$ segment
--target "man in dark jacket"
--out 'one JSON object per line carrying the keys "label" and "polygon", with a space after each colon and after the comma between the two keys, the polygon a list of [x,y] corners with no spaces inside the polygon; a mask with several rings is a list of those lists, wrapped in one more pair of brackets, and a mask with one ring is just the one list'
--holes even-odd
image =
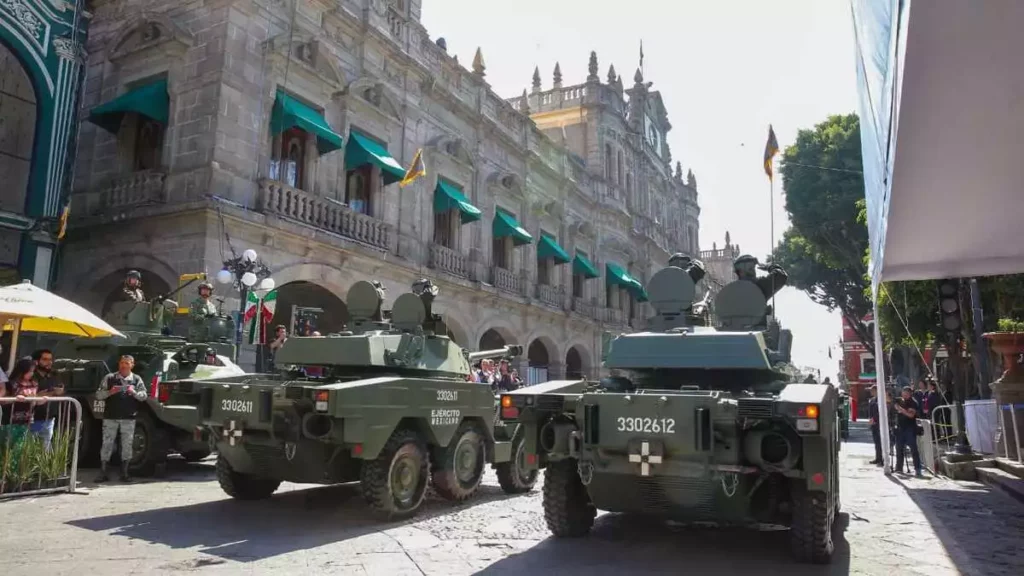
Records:
{"label": "man in dark jacket", "polygon": [[869,463],[879,466],[883,464],[883,460],[880,431],[879,414],[879,409],[877,395],[877,386],[870,386],[869,415],[870,426],[875,452],[875,459]]}
{"label": "man in dark jacket", "polygon": [[128,467],[133,454],[133,439],[137,413],[140,405],[147,397],[146,385],[140,377],[132,372],[134,365],[134,357],[125,354],[119,360],[117,372],[109,374],[103,379],[96,393],[96,399],[105,401],[102,432],[101,459],[101,471],[95,482],[100,483],[108,480],[108,466],[113,450],[115,437],[120,433],[121,445],[121,481],[130,482]]}
{"label": "man in dark jacket", "polygon": [[913,396],[913,390],[907,385],[903,390],[902,398],[896,402],[894,406],[897,412],[896,471],[900,473],[903,469],[906,448],[910,449],[916,477],[922,478],[922,467],[917,442],[917,419],[920,408]]}

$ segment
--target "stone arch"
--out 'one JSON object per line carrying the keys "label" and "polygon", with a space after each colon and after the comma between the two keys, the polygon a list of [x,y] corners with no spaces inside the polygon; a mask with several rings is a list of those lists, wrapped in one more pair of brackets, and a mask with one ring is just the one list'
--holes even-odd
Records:
{"label": "stone arch", "polygon": [[[142,288],[147,299],[160,294],[168,294],[172,289],[177,287],[177,282],[173,286],[159,275],[145,268],[125,266],[122,263],[121,267],[102,276],[94,283],[91,291],[95,296],[93,310],[102,316],[106,314],[114,303],[121,299],[122,288],[126,274],[131,270],[138,270],[142,275]],[[184,295],[179,294],[171,298],[178,302],[191,300],[191,295]]]}
{"label": "stone arch", "polygon": [[460,346],[473,350],[472,346],[477,343],[470,342],[467,330],[463,327],[466,326],[453,314],[449,312],[440,313],[448,329],[448,335],[451,340]]}
{"label": "stone arch", "polygon": [[314,283],[326,289],[343,302],[347,296],[348,289],[357,281],[361,279],[350,274],[345,274],[337,267],[327,263],[316,261],[296,261],[291,263],[278,266],[271,265],[272,277],[278,287],[289,283],[303,281]]}
{"label": "stone arch", "polygon": [[540,335],[531,339],[526,350],[523,364],[526,368],[522,375],[527,384],[536,384],[561,377],[561,357],[557,345],[551,337]]}
{"label": "stone arch", "polygon": [[309,280],[297,280],[278,285],[276,310],[268,330],[269,334],[279,325],[283,325],[290,335],[307,336],[317,331],[324,335],[341,331],[350,319],[346,303],[331,290]]}
{"label": "stone arch", "polygon": [[565,378],[570,379],[589,377],[596,377],[591,372],[595,367],[591,353],[587,346],[578,342],[569,346],[565,356]]}
{"label": "stone arch", "polygon": [[492,328],[483,331],[477,344],[477,349],[482,350],[495,349],[510,344],[509,339],[499,330]]}
{"label": "stone arch", "polygon": [[0,207],[19,214],[24,211],[31,189],[32,156],[25,157],[20,154],[14,154],[16,147],[31,150],[39,132],[39,101],[31,72],[24,64],[17,53],[8,47],[6,43],[0,42],[0,73],[4,79],[3,88],[0,92],[0,125],[4,126],[7,137],[0,154],[8,157],[5,166],[4,175],[10,178],[0,190]]}
{"label": "stone arch", "polygon": [[518,336],[519,332],[509,323],[502,319],[498,318],[492,318],[479,324],[474,332],[477,335],[471,340],[478,345],[487,331],[492,330],[498,334],[503,340],[504,344],[522,344],[523,340]]}
{"label": "stone arch", "polygon": [[[123,275],[129,270],[139,270],[143,276],[143,289],[147,297],[157,294],[152,290],[156,286],[165,286],[172,289],[177,287],[179,275],[177,271],[163,260],[149,253],[137,252],[124,252],[105,258],[100,264],[91,259],[66,259],[75,263],[69,264],[62,278],[59,292],[67,296],[73,296],[78,303],[88,309],[102,313],[106,298],[111,289],[110,285],[104,285],[104,278],[122,276],[117,282],[118,287],[123,280]],[[84,294],[76,292],[72,293],[76,287],[73,283],[76,278],[100,278],[101,280],[94,282]]]}

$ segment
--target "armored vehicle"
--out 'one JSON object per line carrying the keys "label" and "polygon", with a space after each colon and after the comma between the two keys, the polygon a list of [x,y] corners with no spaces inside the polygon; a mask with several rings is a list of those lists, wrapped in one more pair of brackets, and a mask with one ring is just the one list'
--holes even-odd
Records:
{"label": "armored vehicle", "polygon": [[358,481],[369,506],[390,519],[413,516],[423,500],[429,484],[442,497],[456,502],[470,498],[479,487],[486,463],[492,463],[503,491],[513,495],[531,490],[539,473],[524,471],[525,457],[517,427],[497,422],[497,403],[489,385],[469,381],[472,360],[522,354],[520,345],[470,353],[449,339],[443,320],[430,310],[438,289],[425,280],[417,282],[413,293],[401,294],[388,314],[382,310],[384,292],[378,283],[358,282],[351,287],[346,300],[352,320],[340,334],[291,338],[276,352],[275,365],[283,371],[275,376],[248,376],[193,382],[200,399],[201,422],[217,440],[217,477],[224,492],[240,500],[269,498],[282,482],[332,484]]}
{"label": "armored vehicle", "polygon": [[85,466],[98,464],[104,403],[94,397],[102,377],[116,369],[119,357],[128,353],[135,359],[135,371],[149,386],[149,397],[137,418],[134,441],[134,451],[130,467],[134,474],[151,475],[165,462],[168,451],[179,452],[187,461],[199,461],[211,453],[210,440],[194,433],[199,422],[197,410],[198,397],[177,393],[172,381],[197,376],[206,378],[245,374],[231,359],[234,355],[234,320],[226,315],[205,319],[208,343],[196,343],[179,336],[170,335],[165,319],[178,305],[169,298],[172,293],[148,302],[115,302],[104,319],[124,334],[126,339],[118,337],[64,340],[55,347],[54,374],[64,383],[67,394],[79,400],[84,408],[80,444],[80,460]]}
{"label": "armored vehicle", "polygon": [[647,290],[656,315],[649,320],[650,330],[613,337],[604,353],[604,365],[613,375],[599,381],[553,381],[501,395],[500,418],[521,425],[526,449],[526,469],[545,468],[543,503],[548,528],[558,537],[582,536],[593,526],[597,509],[654,516],[674,520],[738,524],[753,523],[789,526],[793,553],[801,561],[828,562],[833,550],[831,529],[839,508],[837,395],[834,387],[794,383],[774,366],[787,362],[793,336],[777,324],[770,330],[766,320],[767,298],[751,280],[737,280],[724,287],[714,301],[718,327],[690,326],[686,320],[696,287],[683,269],[670,266],[654,274]]}

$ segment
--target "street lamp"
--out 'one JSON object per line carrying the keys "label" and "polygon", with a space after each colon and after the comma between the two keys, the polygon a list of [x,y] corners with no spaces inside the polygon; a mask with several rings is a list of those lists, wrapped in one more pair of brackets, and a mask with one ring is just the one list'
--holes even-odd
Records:
{"label": "street lamp", "polygon": [[271,276],[271,271],[259,258],[255,250],[247,249],[240,256],[223,261],[223,269],[216,274],[216,280],[221,284],[229,284],[239,291],[240,296],[239,313],[239,321],[236,327],[236,358],[242,342],[242,328],[247,297],[250,290],[269,291],[274,289],[276,283]]}

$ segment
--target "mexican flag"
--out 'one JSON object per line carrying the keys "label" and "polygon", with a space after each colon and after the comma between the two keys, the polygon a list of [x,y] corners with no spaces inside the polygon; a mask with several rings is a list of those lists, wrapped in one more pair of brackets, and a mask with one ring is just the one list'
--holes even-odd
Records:
{"label": "mexican flag", "polygon": [[252,291],[248,291],[243,317],[243,323],[248,324],[248,344],[260,344],[265,343],[265,327],[273,318],[276,308],[277,290],[271,290],[262,299]]}

